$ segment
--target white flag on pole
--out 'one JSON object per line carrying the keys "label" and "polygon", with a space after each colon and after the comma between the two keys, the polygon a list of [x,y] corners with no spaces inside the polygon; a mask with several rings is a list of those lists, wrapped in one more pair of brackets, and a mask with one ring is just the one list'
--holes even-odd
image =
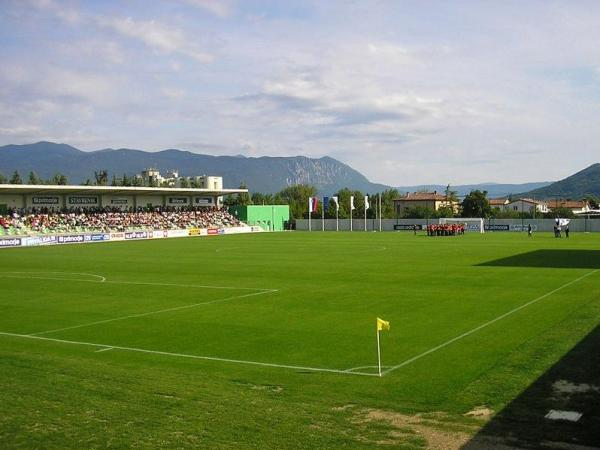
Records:
{"label": "white flag on pole", "polygon": [[350,199],[350,209],[352,212],[355,208],[354,203],[354,196],[351,196]]}
{"label": "white flag on pole", "polygon": [[336,207],[336,211],[340,210],[339,209],[339,205],[338,198],[337,196],[333,196],[332,198],[331,196],[331,200],[334,202],[335,202]]}
{"label": "white flag on pole", "polygon": [[365,210],[369,209],[370,207],[369,201],[369,197],[367,196],[365,196],[364,199],[364,206]]}

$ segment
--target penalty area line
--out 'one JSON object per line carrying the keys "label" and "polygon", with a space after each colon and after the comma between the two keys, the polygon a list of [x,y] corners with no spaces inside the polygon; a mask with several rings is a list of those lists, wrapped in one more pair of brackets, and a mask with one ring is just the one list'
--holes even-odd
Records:
{"label": "penalty area line", "polygon": [[276,292],[279,290],[272,289],[253,293],[223,298],[210,301],[175,307],[158,310],[142,313],[134,314],[96,321],[72,326],[39,332],[29,334],[32,336],[39,336],[52,333],[80,328],[102,324],[123,320],[134,318],[144,317],[163,313],[189,309],[207,305],[230,301],[250,297]]}
{"label": "penalty area line", "polygon": [[521,310],[546,298],[565,288],[570,286],[600,271],[600,269],[596,269],[573,280],[564,284],[553,290],[505,313],[468,331],[445,342],[405,361],[386,370],[382,371],[382,375],[385,375],[398,369],[408,365],[455,342],[468,336],[484,328]]}
{"label": "penalty area line", "polygon": [[241,360],[226,358],[178,353],[147,349],[112,345],[60,339],[41,336],[4,332],[0,332],[0,335],[4,336],[27,339],[45,341],[65,344],[96,347],[100,348],[97,352],[112,350],[118,350],[165,356],[200,360],[265,367],[305,371],[316,372],[331,373],[347,375],[368,376],[373,376],[380,377],[376,374],[359,372],[349,372],[344,370],[324,368],[301,366],[271,363],[245,360]]}

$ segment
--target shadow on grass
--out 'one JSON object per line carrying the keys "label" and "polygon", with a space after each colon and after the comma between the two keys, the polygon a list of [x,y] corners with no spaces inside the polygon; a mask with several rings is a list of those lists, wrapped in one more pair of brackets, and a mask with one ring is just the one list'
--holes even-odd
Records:
{"label": "shadow on grass", "polygon": [[495,266],[518,267],[536,267],[559,268],[586,268],[595,269],[600,268],[600,250],[582,250],[560,249],[558,250],[538,250],[478,264],[478,266]]}
{"label": "shadow on grass", "polygon": [[[590,333],[558,362],[540,377],[519,396],[501,411],[469,442],[461,449],[468,450],[495,448],[518,448],[555,449],[578,445],[587,448],[600,448],[600,325]],[[545,419],[545,415],[552,409],[564,411],[574,411],[584,414],[577,422]]]}

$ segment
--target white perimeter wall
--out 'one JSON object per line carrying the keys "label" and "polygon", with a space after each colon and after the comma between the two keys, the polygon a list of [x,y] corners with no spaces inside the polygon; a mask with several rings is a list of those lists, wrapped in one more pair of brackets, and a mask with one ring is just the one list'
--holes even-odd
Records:
{"label": "white perimeter wall", "polygon": [[[496,219],[491,221],[485,220],[484,225],[492,224],[497,227],[504,225],[509,227],[509,231],[526,231],[528,224],[532,225],[534,231],[540,231],[553,232],[554,220],[550,219],[521,220],[519,219]],[[600,219],[591,219],[587,220],[582,218],[580,219],[572,219],[569,226],[570,231],[575,232],[600,232]],[[403,225],[412,225],[417,224],[425,227],[427,223],[439,223],[437,219],[430,219],[429,222],[424,219],[386,219],[382,221],[382,231],[394,231],[394,225],[398,224]],[[296,230],[303,231],[308,231],[308,219],[296,219]],[[336,231],[336,219],[324,219],[325,231]],[[365,224],[364,219],[353,219],[353,231],[364,231]],[[379,220],[367,219],[367,231],[379,230]],[[339,231],[350,231],[350,226],[349,219],[339,219]],[[311,219],[311,227],[313,231],[322,231],[322,223],[321,219]]]}

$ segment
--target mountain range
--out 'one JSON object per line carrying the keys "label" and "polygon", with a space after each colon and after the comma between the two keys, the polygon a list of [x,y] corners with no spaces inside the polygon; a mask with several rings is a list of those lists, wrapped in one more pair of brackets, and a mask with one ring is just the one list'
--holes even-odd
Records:
{"label": "mountain range", "polygon": [[600,163],[596,163],[564,179],[543,187],[539,187],[524,194],[530,197],[550,199],[555,198],[574,199],[578,199],[589,196],[600,197]]}
{"label": "mountain range", "polygon": [[[311,158],[302,156],[276,157],[213,156],[174,149],[152,152],[130,149],[106,149],[95,151],[83,151],[68,145],[49,142],[39,142],[34,144],[18,145],[8,145],[0,147],[0,172],[9,177],[16,169],[26,181],[30,170],[43,178],[49,178],[58,172],[66,175],[71,183],[75,184],[94,179],[94,171],[107,170],[111,178],[113,174],[120,176],[125,173],[129,176],[140,173],[144,168],[154,167],[165,173],[169,169],[178,169],[181,176],[206,175],[222,176],[225,188],[237,188],[244,182],[252,192],[274,193],[288,186],[302,183],[316,186],[320,194],[328,195],[346,187],[366,193],[378,192],[391,187],[386,185],[371,182],[364,175],[347,165],[331,157]],[[472,189],[487,190],[489,197],[500,197],[518,193],[533,193],[540,199],[543,192],[567,194],[574,198],[579,197],[577,189],[584,188],[588,193],[600,192],[600,164],[596,164],[581,172],[558,183],[542,182],[519,184],[488,183],[450,186],[460,196],[467,195]],[[444,192],[446,185],[395,186],[401,193],[426,190]],[[561,182],[557,191],[553,186]],[[586,181],[581,181],[582,176]]]}

